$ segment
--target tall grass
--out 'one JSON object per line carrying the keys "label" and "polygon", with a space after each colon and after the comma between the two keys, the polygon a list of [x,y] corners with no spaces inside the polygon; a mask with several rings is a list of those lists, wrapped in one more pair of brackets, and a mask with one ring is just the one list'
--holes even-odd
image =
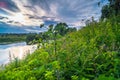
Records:
{"label": "tall grass", "polygon": [[[55,43],[48,44],[43,48],[37,50],[32,54],[27,56],[25,59],[18,61],[17,60],[9,65],[5,66],[5,70],[1,70],[0,73],[0,80],[108,80],[119,80],[120,78],[120,57],[119,59],[120,53],[120,19],[119,21],[120,16],[119,16],[111,18],[105,21],[101,21],[97,23],[92,23],[81,29],[79,31],[68,34],[64,37],[58,40],[56,40],[56,45],[53,44]],[[17,61],[17,65],[15,65],[16,61]],[[56,48],[56,53],[55,50],[55,46]]]}

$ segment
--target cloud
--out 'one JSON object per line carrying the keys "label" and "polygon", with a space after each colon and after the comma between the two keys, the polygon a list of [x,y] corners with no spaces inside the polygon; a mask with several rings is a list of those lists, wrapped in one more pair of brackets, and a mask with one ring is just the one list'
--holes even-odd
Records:
{"label": "cloud", "polygon": [[0,20],[7,19],[9,18],[1,16],[0,15]]}
{"label": "cloud", "polygon": [[[106,1],[104,3],[103,0],[73,0],[75,1],[67,0],[0,0],[0,4],[2,4],[2,6],[0,6],[0,21],[4,22],[9,25],[12,26],[24,27],[25,29],[26,27],[29,28],[29,29],[26,30],[29,31],[30,28],[29,27],[34,27],[39,26],[39,25],[44,23],[44,24],[48,25],[51,23],[57,24],[55,23],[59,22],[65,22],[69,25],[78,26],[82,26],[86,25],[84,23],[85,20],[90,19],[91,19],[92,15],[96,20],[98,20],[101,14],[101,7],[98,7],[98,2],[101,1],[103,5]],[[4,18],[5,16],[6,18],[6,19]],[[5,19],[2,19],[3,18]],[[84,19],[84,22],[83,20]]]}
{"label": "cloud", "polygon": [[12,11],[16,12],[20,10],[18,8],[12,0],[0,0],[0,8],[5,8]]}

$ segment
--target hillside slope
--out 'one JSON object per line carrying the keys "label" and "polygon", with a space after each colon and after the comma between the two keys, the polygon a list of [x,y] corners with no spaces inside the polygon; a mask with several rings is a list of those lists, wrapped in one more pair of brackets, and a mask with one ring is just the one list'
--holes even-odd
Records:
{"label": "hillside slope", "polygon": [[67,35],[61,39],[56,41],[56,44],[52,43],[47,45],[40,49],[36,50],[33,54],[29,55],[24,59],[21,61],[15,59],[15,61],[6,66],[4,70],[0,70],[0,80],[108,80],[119,80],[120,78],[120,29],[120,24],[119,15],[118,17],[112,18],[103,22],[95,23],[94,22],[76,32],[71,33]]}

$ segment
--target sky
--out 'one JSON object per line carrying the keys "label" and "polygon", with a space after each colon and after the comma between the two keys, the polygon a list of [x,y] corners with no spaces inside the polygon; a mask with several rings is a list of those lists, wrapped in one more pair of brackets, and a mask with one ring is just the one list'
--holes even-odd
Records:
{"label": "sky", "polygon": [[[107,4],[107,0],[0,0],[0,33],[23,33],[36,32],[40,32],[45,31],[45,28],[41,29],[39,28],[40,24],[44,24],[47,26],[51,24],[56,24],[60,22],[64,22],[68,24],[71,28],[72,27],[80,28],[81,26],[85,26],[85,21],[91,19],[91,17],[94,17],[95,20],[99,20],[99,19],[101,15],[101,9],[103,5]],[[98,6],[98,2],[101,2],[100,6]]]}

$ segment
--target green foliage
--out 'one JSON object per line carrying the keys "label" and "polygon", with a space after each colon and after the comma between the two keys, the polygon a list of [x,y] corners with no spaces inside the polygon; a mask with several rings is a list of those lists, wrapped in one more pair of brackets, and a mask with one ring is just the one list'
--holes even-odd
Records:
{"label": "green foliage", "polygon": [[74,80],[78,80],[78,76],[74,75],[74,77],[73,75],[71,79]]}
{"label": "green foliage", "polygon": [[101,18],[104,19],[105,18],[109,18],[115,16],[120,15],[120,0],[108,0],[109,2],[109,4],[108,4],[104,6],[103,6],[102,10],[102,14]]}
{"label": "green foliage", "polygon": [[60,35],[64,36],[67,32],[68,25],[65,23],[59,23],[55,26],[54,30],[58,32]]}
{"label": "green foliage", "polygon": [[44,24],[42,24],[41,23],[40,28],[44,28],[43,27],[47,29],[47,30],[48,31],[37,34],[33,34],[33,33],[27,35],[27,36],[26,40],[27,44],[31,44],[42,43],[43,46],[45,44],[43,43],[48,43],[50,41],[54,40],[55,38],[58,39],[64,36],[68,33],[74,32],[78,30],[76,28],[72,28],[68,27],[69,26],[65,23],[58,23],[56,26],[52,25],[47,26],[49,27],[44,26]]}
{"label": "green foliage", "polygon": [[76,31],[76,28],[72,28],[68,27],[69,26],[65,23],[58,23],[53,30],[54,31],[55,31],[62,36],[66,35],[67,33]]}
{"label": "green foliage", "polygon": [[46,71],[45,78],[47,80],[55,80],[54,76],[53,75],[53,71]]}
{"label": "green foliage", "polygon": [[34,33],[29,33],[26,38],[26,43],[29,44],[36,43],[35,40],[36,39],[38,39],[38,35]]}
{"label": "green foliage", "polygon": [[[102,22],[94,23],[92,23],[83,28],[78,31],[68,34],[67,33],[64,37],[57,39],[56,38],[56,47],[55,45],[53,41],[49,44],[47,43],[41,48],[37,50],[32,54],[30,54],[25,58],[22,60],[17,60],[17,59],[4,67],[4,69],[0,69],[0,80],[108,80],[119,80],[120,78],[120,33],[120,27],[119,20],[120,16],[117,16]],[[56,48],[56,53],[54,52],[55,46]]]}
{"label": "green foliage", "polygon": [[100,75],[97,80],[117,80],[115,78],[111,76],[107,77],[104,75]]}

